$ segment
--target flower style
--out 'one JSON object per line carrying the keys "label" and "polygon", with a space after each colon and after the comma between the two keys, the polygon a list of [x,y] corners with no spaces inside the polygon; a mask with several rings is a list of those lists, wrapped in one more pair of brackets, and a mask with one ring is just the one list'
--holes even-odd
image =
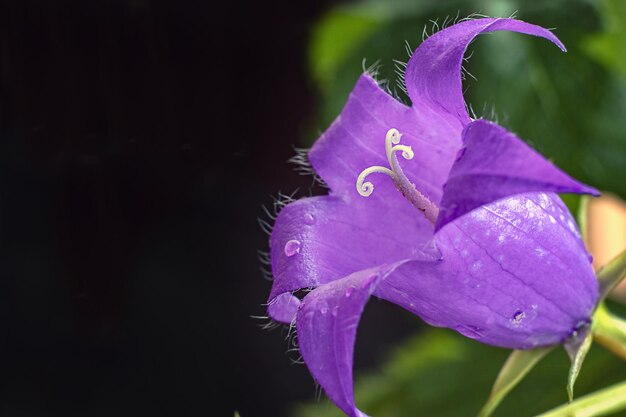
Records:
{"label": "flower style", "polygon": [[[589,320],[599,292],[589,257],[569,211],[555,193],[587,193],[597,195],[597,191],[570,178],[511,133],[491,121],[470,119],[462,94],[461,63],[468,44],[480,33],[507,30],[547,38],[565,52],[565,47],[549,30],[517,20],[485,18],[464,21],[434,34],[420,45],[407,64],[405,80],[412,107],[402,104],[382,90],[370,75],[362,74],[341,113],[308,154],[312,166],[331,188],[328,195],[301,199],[286,206],[278,216],[270,239],[272,272],[275,278],[269,299],[269,314],[275,321],[295,323],[300,351],[309,369],[331,399],[350,417],[365,416],[354,405],[352,378],[353,353],[357,324],[366,303],[372,294],[415,313],[430,325],[451,328],[466,336],[492,345],[523,350],[563,342]],[[302,300],[292,294],[300,289],[312,289]]]}

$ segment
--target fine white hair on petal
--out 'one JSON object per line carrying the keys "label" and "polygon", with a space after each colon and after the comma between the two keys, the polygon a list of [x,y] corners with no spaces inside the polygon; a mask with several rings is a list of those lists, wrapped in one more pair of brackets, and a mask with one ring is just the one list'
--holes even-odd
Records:
{"label": "fine white hair on petal", "polygon": [[490,16],[479,13],[472,13],[466,17],[459,20],[458,23],[459,23],[470,20],[474,20],[484,18],[489,18]]}
{"label": "fine white hair on petal", "polygon": [[304,365],[305,363],[299,349],[297,335],[298,334],[294,331],[295,327],[294,322],[289,325],[286,341],[288,342],[288,348],[286,352],[288,354],[298,353],[298,356],[294,359],[293,357],[289,358],[292,365]]}
{"label": "fine white hair on petal", "polygon": [[396,85],[405,95],[409,95],[406,88],[405,78],[405,74],[407,63],[403,61],[393,59],[395,68],[394,72],[397,76],[396,81]]}
{"label": "fine white hair on petal", "polygon": [[255,320],[259,320],[263,322],[258,324],[261,329],[264,330],[273,330],[279,327],[281,327],[281,323],[276,322],[273,320],[268,316],[261,316],[251,315],[249,317]]}
{"label": "fine white hair on petal", "polygon": [[[286,205],[295,201],[295,194],[299,191],[297,189],[290,194],[284,194],[279,191],[276,197],[272,197],[272,209],[270,210],[266,205],[262,205],[261,208],[264,214],[256,219],[262,231],[269,236],[272,231],[274,223],[281,209],[286,206]],[[258,249],[257,255],[260,265],[259,269],[263,278],[268,281],[273,281],[273,275],[271,271],[270,252]]]}
{"label": "fine white hair on petal", "polygon": [[431,22],[432,26],[431,30],[431,34],[433,34],[439,31],[440,29],[438,22],[439,19],[437,18],[434,20],[428,20]]}
{"label": "fine white hair on petal", "polygon": [[382,65],[380,61],[381,60],[377,60],[372,64],[368,66],[367,65],[367,58],[363,58],[362,63],[362,71],[370,76],[375,80],[380,83],[380,82],[377,78],[379,74],[379,71]]}
{"label": "fine white hair on petal", "polygon": [[308,176],[312,176],[314,184],[327,188],[326,184],[321,178],[315,171],[310,163],[308,155],[309,155],[310,148],[302,148],[294,147],[295,155],[287,161],[295,166],[295,170],[299,175]]}
{"label": "fine white hair on petal", "polygon": [[[473,13],[464,18],[459,18],[460,14],[460,10],[457,9],[457,12],[454,18],[451,18],[450,15],[446,15],[441,26],[440,26],[438,22],[438,18],[434,20],[429,20],[429,22],[424,25],[422,32],[422,41],[424,41],[431,36],[441,30],[445,29],[450,26],[456,25],[458,23],[466,21],[491,17],[486,15],[478,13]],[[430,26],[430,32],[428,31]]]}
{"label": "fine white hair on petal", "polygon": [[321,397],[323,392],[323,390],[320,384],[316,382],[315,383],[315,389],[314,398],[315,402],[319,403],[321,401]]}
{"label": "fine white hair on petal", "polygon": [[271,235],[272,231],[272,225],[267,221],[261,218],[258,218],[258,223],[262,231],[269,236]]}
{"label": "fine white hair on petal", "polygon": [[258,250],[258,259],[261,264],[260,268],[259,268],[264,279],[268,281],[273,281],[273,275],[271,271],[271,265],[269,252],[267,251]]}
{"label": "fine white hair on petal", "polygon": [[405,50],[409,59],[412,57],[414,49],[411,46],[408,40],[405,40]]}

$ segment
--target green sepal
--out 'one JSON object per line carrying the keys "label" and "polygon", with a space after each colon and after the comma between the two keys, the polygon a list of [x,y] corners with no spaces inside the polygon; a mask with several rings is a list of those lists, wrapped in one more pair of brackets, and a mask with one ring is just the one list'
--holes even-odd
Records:
{"label": "green sepal", "polygon": [[507,359],[500,371],[493,386],[490,396],[478,415],[478,417],[489,417],[504,398],[528,373],[538,362],[554,349],[554,345],[549,347],[541,348],[530,350],[514,350]]}
{"label": "green sepal", "polygon": [[599,269],[596,275],[599,283],[599,303],[601,303],[608,295],[626,276],[626,250],[624,250],[615,258]]}
{"label": "green sepal", "polygon": [[570,358],[571,364],[568,375],[567,386],[567,390],[569,402],[572,402],[574,397],[574,385],[586,356],[592,344],[593,336],[588,325],[582,330],[577,332],[563,345]]}
{"label": "green sepal", "polygon": [[605,415],[626,409],[626,381],[595,392],[580,398],[568,404],[564,405],[542,414],[536,417],[583,417],[600,416]]}

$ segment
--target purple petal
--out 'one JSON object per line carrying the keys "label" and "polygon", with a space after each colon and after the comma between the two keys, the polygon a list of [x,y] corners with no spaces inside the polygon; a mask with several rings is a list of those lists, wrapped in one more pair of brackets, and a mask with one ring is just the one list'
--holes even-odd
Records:
{"label": "purple petal", "polygon": [[598,292],[597,284],[590,261],[575,224],[567,209],[556,195],[537,193],[521,195],[499,201],[473,211],[440,231],[436,236],[436,243],[442,254],[442,262],[436,263],[413,262],[404,264],[377,287],[375,295],[400,305],[418,315],[432,325],[452,328],[467,336],[488,344],[517,349],[523,349],[563,342],[581,323],[587,322],[594,307]]}
{"label": "purple petal", "polygon": [[[340,195],[350,202],[364,199],[356,191],[355,185],[358,175],[365,169],[371,166],[388,166],[385,150],[385,136],[389,129],[396,128],[402,135],[402,144],[412,146],[415,156],[412,160],[402,164],[405,173],[422,193],[435,203],[439,201],[443,184],[455,157],[462,128],[460,124],[451,125],[436,114],[428,114],[406,106],[382,90],[369,75],[363,75],[359,79],[340,115],[323,135],[317,140],[310,153],[309,158],[315,170],[329,186],[334,194]],[[384,188],[395,191],[395,187],[387,177],[379,175],[372,178],[376,189],[372,197]]]}
{"label": "purple petal", "polygon": [[599,195],[598,191],[574,180],[532,149],[517,137],[503,128],[489,121],[478,120],[468,124],[463,133],[463,146],[452,168],[444,188],[436,230],[475,208],[512,195],[536,191],[567,193],[584,193]]}
{"label": "purple petal", "polygon": [[467,112],[462,92],[461,71],[463,56],[467,47],[478,34],[502,30],[513,31],[545,38],[556,44],[561,50],[565,51],[565,47],[550,31],[535,25],[512,19],[485,18],[481,19],[464,21],[434,34],[423,42],[414,53],[408,63],[405,76],[405,80],[408,93],[413,103],[413,107],[420,111],[425,107],[435,112],[443,112],[451,115],[463,125],[470,123],[470,118]]}
{"label": "purple petal", "polygon": [[291,324],[295,319],[297,311],[301,303],[300,299],[290,293],[286,292],[274,298],[268,305],[268,313],[271,318],[276,321],[287,324]]}
{"label": "purple petal", "polygon": [[349,276],[321,286],[314,290],[305,297],[297,314],[296,327],[299,348],[303,358],[313,376],[322,387],[332,401],[350,417],[365,417],[354,405],[353,386],[353,357],[356,332],[359,320],[365,305],[377,283],[396,266],[389,266],[382,268],[376,268],[355,273]]}
{"label": "purple petal", "polygon": [[432,238],[433,226],[422,216],[418,214],[413,206],[392,186],[377,188],[374,194],[368,198],[360,197],[349,204],[337,196],[324,196],[301,199],[283,208],[276,220],[270,240],[272,272],[274,277],[270,300],[282,293],[287,293],[304,288],[313,288],[367,268],[408,258],[414,258]]}

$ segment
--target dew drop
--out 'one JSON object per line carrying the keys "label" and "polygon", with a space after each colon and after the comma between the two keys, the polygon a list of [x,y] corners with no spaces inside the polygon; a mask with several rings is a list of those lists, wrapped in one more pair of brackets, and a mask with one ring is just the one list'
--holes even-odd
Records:
{"label": "dew drop", "polygon": [[290,257],[295,255],[299,253],[300,251],[301,246],[301,242],[298,240],[290,240],[285,244],[284,248],[284,252],[287,257]]}
{"label": "dew drop", "polygon": [[353,294],[355,288],[354,287],[350,287],[346,289],[345,293],[345,297],[348,298]]}
{"label": "dew drop", "polygon": [[467,337],[473,339],[479,339],[483,337],[482,331],[483,330],[475,326],[469,325],[459,325],[454,327],[454,330]]}
{"label": "dew drop", "polygon": [[337,306],[333,307],[332,312],[332,314],[335,318],[338,315],[339,307],[340,306]]}
{"label": "dew drop", "polygon": [[588,253],[587,258],[590,264],[592,264],[594,259],[592,255],[590,253],[589,255]]}
{"label": "dew drop", "polygon": [[325,315],[326,314],[327,314],[329,309],[326,307],[324,307],[320,309],[321,314]]}
{"label": "dew drop", "polygon": [[311,225],[315,224],[316,221],[315,218],[312,214],[308,213],[307,212],[304,216],[304,222],[309,225]]}

